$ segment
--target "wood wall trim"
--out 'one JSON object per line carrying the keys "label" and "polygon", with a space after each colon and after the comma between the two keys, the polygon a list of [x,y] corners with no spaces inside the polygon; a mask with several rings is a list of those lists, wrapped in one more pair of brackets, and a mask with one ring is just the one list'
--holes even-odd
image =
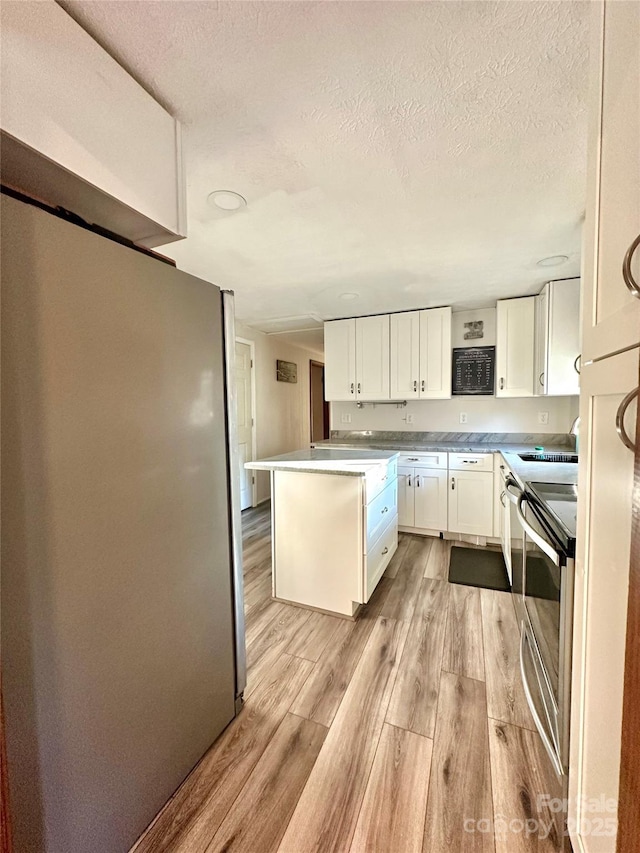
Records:
{"label": "wood wall trim", "polygon": [[0,853],[12,853],[12,838],[9,802],[8,769],[7,762],[4,723],[4,716],[1,683],[0,680]]}
{"label": "wood wall trim", "polygon": [[620,785],[618,819],[617,853],[636,853],[640,848],[640,772],[640,540],[640,411],[636,419],[634,478],[632,500],[632,517],[628,606],[622,728]]}

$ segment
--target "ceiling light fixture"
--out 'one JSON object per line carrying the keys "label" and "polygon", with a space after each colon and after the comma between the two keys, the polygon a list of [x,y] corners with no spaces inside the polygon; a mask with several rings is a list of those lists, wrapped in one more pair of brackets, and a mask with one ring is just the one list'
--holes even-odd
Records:
{"label": "ceiling light fixture", "polygon": [[552,267],[559,266],[565,263],[569,258],[565,255],[557,255],[548,257],[542,259],[537,262],[537,265],[543,267]]}
{"label": "ceiling light fixture", "polygon": [[237,192],[226,190],[218,190],[209,194],[207,198],[208,203],[226,212],[233,212],[247,205],[246,199]]}
{"label": "ceiling light fixture", "polygon": [[357,299],[359,296],[359,294],[351,292],[345,292],[347,293],[342,293],[340,296],[341,299],[347,301],[351,301]]}

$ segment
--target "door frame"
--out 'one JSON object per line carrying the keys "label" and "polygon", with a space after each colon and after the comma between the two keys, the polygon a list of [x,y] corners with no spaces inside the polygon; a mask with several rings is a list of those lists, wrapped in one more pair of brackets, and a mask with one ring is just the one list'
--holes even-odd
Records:
{"label": "door frame", "polygon": [[[256,398],[255,365],[256,365],[255,352],[255,341],[238,336],[236,336],[235,341],[242,344],[248,345],[250,349],[250,359],[251,363],[250,372],[251,398],[252,417],[251,440],[253,462],[257,457],[257,421]],[[257,506],[257,477],[254,471],[252,475],[251,508]],[[238,437],[236,434],[236,442]]]}
{"label": "door frame", "polygon": [[[309,400],[310,422],[309,426],[310,432],[310,441],[313,442],[319,440],[313,438],[313,416],[312,387],[313,367],[322,367],[323,371],[323,388],[326,381],[326,370],[325,363],[314,359],[309,359]],[[323,398],[323,409],[326,420],[327,429],[330,437],[331,429],[329,401]],[[323,440],[326,438],[323,436]]]}

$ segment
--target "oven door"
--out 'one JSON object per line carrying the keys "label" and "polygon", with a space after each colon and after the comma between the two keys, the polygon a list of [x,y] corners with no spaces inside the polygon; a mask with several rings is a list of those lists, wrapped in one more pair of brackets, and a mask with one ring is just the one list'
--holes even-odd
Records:
{"label": "oven door", "polygon": [[549,717],[558,754],[564,767],[568,761],[570,676],[572,637],[573,585],[574,579],[573,560],[568,558],[545,520],[545,513],[534,499],[525,494],[518,503],[525,544],[523,553],[524,599],[527,626],[531,633],[530,639],[535,649],[549,697],[546,705],[552,704]]}
{"label": "oven door", "polygon": [[511,572],[512,595],[517,617],[519,623],[526,618],[524,607],[524,532],[518,516],[517,507],[519,499],[523,497],[524,493],[519,485],[511,475],[506,476],[504,492],[509,514],[508,529]]}

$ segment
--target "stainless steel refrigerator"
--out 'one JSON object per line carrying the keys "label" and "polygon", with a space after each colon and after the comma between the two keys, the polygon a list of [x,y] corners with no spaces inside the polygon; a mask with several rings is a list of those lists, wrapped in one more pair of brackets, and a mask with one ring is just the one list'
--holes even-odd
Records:
{"label": "stainless steel refrigerator", "polygon": [[1,647],[10,795],[16,853],[114,853],[126,851],[234,716],[244,685],[244,642],[236,462],[234,458],[233,335],[232,299],[213,285],[16,198],[2,194],[1,467],[2,504]]}

